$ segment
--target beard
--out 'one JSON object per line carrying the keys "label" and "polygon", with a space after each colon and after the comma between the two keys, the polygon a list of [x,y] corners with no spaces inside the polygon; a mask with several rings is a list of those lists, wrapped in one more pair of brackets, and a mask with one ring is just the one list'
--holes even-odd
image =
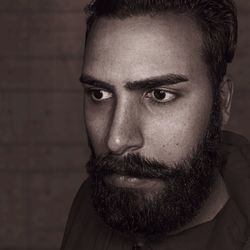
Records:
{"label": "beard", "polygon": [[[220,112],[218,99],[214,104],[210,118],[210,123],[204,136],[194,149],[184,160],[168,165],[155,159],[150,159],[138,154],[128,154],[124,157],[120,157],[108,154],[95,157],[93,152],[91,159],[87,164],[87,171],[89,174],[92,185],[92,198],[93,206],[98,214],[103,220],[108,225],[114,229],[133,237],[145,237],[148,239],[154,239],[162,236],[180,228],[192,221],[194,217],[198,214],[202,206],[209,196],[215,180],[215,169],[221,164],[217,153],[217,149],[220,141]],[[144,192],[139,189],[118,187],[106,183],[103,179],[112,175],[117,175],[158,180],[164,182],[164,187],[158,190]]]}

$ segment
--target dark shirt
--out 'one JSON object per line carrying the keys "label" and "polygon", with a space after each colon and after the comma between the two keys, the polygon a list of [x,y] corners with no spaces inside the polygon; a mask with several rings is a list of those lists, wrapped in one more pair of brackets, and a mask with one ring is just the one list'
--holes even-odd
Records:
{"label": "dark shirt", "polygon": [[89,179],[83,183],[74,200],[67,223],[61,250],[130,250],[134,249],[171,250],[250,250],[250,159],[250,146],[248,141],[241,136],[228,132],[223,132],[223,141],[220,153],[226,156],[227,162],[221,173],[227,186],[229,192],[230,198],[221,211],[216,216],[213,220],[199,225],[174,235],[169,236],[155,242],[148,242],[143,246],[136,245],[134,241],[121,234],[107,226],[103,222],[95,213],[91,205],[90,188]]}

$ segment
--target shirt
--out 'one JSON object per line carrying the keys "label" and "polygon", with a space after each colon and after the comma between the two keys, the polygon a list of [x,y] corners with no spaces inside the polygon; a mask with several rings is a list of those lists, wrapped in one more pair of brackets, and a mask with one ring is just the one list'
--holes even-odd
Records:
{"label": "shirt", "polygon": [[250,149],[249,142],[241,136],[231,132],[224,131],[220,152],[226,159],[226,163],[221,173],[227,186],[230,198],[221,211],[211,221],[201,224],[177,234],[169,236],[155,242],[148,242],[143,246],[136,245],[134,241],[126,236],[119,233],[108,226],[96,214],[92,206],[90,191],[90,181],[87,179],[80,188],[73,202],[66,227],[62,244],[61,250],[133,250],[140,249],[145,250],[149,249],[154,250],[250,250],[250,159]]}

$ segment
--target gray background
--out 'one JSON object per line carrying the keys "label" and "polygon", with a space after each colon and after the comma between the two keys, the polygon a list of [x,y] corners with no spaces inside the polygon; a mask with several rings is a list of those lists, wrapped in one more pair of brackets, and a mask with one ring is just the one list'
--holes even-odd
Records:
{"label": "gray background", "polygon": [[[83,7],[87,1],[79,0],[0,0],[0,28],[1,32],[0,47],[0,181],[0,250],[22,250],[54,250],[59,248],[67,216],[73,197],[86,175],[84,171],[84,164],[88,158],[89,153],[86,143],[82,117],[82,91],[78,79],[80,75],[85,25],[84,20]],[[230,69],[230,74],[234,78],[236,85],[233,107],[232,117],[228,128],[250,138],[249,120],[250,98],[249,70],[250,60],[250,2],[246,0],[237,0],[239,11],[239,32],[240,38],[236,58]]]}

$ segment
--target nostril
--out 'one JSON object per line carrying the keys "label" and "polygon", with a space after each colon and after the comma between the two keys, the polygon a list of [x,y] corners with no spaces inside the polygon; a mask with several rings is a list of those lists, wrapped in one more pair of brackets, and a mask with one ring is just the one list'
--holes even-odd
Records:
{"label": "nostril", "polygon": [[143,146],[144,142],[143,138],[138,134],[138,135],[131,136],[133,137],[127,135],[119,136],[110,136],[108,139],[107,144],[109,151],[113,153],[114,154],[123,154],[130,151],[134,151],[137,150]]}

